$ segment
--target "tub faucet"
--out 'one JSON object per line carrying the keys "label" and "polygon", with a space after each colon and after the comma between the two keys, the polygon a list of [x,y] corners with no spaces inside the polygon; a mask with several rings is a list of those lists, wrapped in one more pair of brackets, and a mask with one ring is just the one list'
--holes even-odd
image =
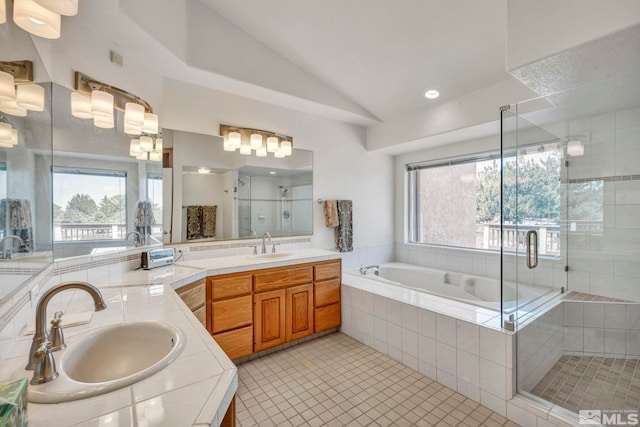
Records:
{"label": "tub faucet", "polygon": [[132,235],[136,236],[135,240],[134,241],[134,246],[137,247],[142,246],[143,244],[143,237],[141,233],[137,231],[131,231],[126,235],[125,240],[128,240],[129,236]]}
{"label": "tub faucet", "polygon": [[[266,232],[263,234],[262,241],[261,253],[264,254],[266,253],[266,246],[265,237],[268,237],[269,241],[269,244],[272,244],[270,232]],[[273,248],[273,252],[275,252],[275,245]]]}
{"label": "tub faucet", "polygon": [[58,375],[55,366],[52,351],[52,344],[49,339],[45,326],[47,306],[52,297],[61,292],[70,289],[77,289],[86,291],[92,296],[95,307],[95,311],[101,311],[105,309],[106,305],[100,291],[94,286],[86,282],[66,282],[55,286],[44,293],[38,302],[36,308],[35,332],[28,358],[28,362],[25,369],[30,370],[34,370],[34,375],[30,384],[41,384],[54,380]]}
{"label": "tub faucet", "polygon": [[12,253],[13,247],[11,246],[7,249],[5,249],[5,242],[10,239],[15,239],[19,241],[20,245],[24,245],[25,244],[23,240],[19,236],[13,235],[9,235],[5,237],[4,237],[1,242],[2,246],[2,251],[0,255],[0,259],[4,259],[9,260],[12,258]]}
{"label": "tub faucet", "polygon": [[380,265],[372,265],[368,266],[361,266],[359,270],[360,274],[365,275],[366,275],[369,270],[371,269],[375,269],[374,273],[377,277],[379,274],[379,270],[378,272],[379,266]]}

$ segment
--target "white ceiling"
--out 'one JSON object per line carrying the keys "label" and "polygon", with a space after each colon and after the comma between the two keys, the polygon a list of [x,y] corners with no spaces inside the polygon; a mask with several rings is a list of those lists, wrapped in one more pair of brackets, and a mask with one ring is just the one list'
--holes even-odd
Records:
{"label": "white ceiling", "polygon": [[[384,121],[415,110],[443,103],[461,95],[490,85],[509,78],[505,66],[506,0],[469,1],[465,0],[348,0],[301,1],[297,0],[200,0],[206,5],[309,73],[317,77]],[[433,87],[441,92],[439,100],[431,101],[424,98],[424,92]]]}

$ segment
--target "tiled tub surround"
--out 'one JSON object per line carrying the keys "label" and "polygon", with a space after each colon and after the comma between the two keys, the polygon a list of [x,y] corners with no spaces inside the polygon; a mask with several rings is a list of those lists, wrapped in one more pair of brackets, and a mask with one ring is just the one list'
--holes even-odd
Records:
{"label": "tiled tub surround", "polygon": [[[342,297],[343,315],[341,331],[364,344],[445,385],[467,397],[524,426],[558,426],[577,425],[577,416],[550,405],[539,404],[515,395],[515,334],[500,329],[499,318],[495,312],[455,301],[402,288],[345,273],[343,277]],[[547,331],[555,316],[563,320],[562,302],[553,301],[544,306],[539,315],[530,317],[529,334],[540,335],[535,342],[539,345],[546,340],[560,343],[552,349],[560,349],[557,359],[553,354],[541,353],[542,361],[551,360],[546,366],[549,370],[562,354],[562,329],[561,320],[554,332]],[[550,320],[544,315],[551,309]],[[559,311],[552,311],[557,306]]]}

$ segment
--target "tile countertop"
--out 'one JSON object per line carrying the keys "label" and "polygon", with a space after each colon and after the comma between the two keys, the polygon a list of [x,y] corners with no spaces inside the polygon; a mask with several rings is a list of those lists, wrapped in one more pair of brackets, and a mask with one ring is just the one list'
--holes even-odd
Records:
{"label": "tile countertop", "polygon": [[[107,310],[93,313],[91,323],[65,328],[65,337],[97,327],[117,322],[144,320],[162,320],[180,327],[187,335],[187,344],[181,355],[168,367],[146,379],[132,385],[100,396],[57,404],[29,404],[29,427],[84,426],[165,426],[169,427],[219,425],[237,388],[237,369],[174,291],[179,288],[207,276],[340,258],[340,253],[316,249],[300,249],[283,258],[273,259],[258,259],[243,255],[189,261],[151,270],[140,270],[94,278],[89,281],[100,289],[107,304]],[[49,302],[48,317],[58,310],[70,313],[87,311],[94,306],[87,292],[75,290],[58,294]],[[18,339],[8,358],[3,361],[0,371],[0,381],[9,379],[10,373],[20,370],[25,363],[32,336],[24,336]]]}

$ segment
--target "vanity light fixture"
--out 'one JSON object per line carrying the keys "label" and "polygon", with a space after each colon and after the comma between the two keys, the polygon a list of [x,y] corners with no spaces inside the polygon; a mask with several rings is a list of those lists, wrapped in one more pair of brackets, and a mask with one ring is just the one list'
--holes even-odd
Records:
{"label": "vanity light fixture", "polygon": [[[34,35],[49,39],[59,39],[61,32],[61,15],[72,16],[78,14],[78,0],[14,0],[13,9],[13,18],[15,23],[24,30]],[[6,22],[6,0],[0,0],[0,24]]]}
{"label": "vanity light fixture", "polygon": [[113,127],[114,118],[114,109],[124,112],[124,130],[127,134],[137,136],[145,134],[150,135],[155,135],[159,133],[158,116],[154,114],[152,109],[148,102],[124,90],[96,80],[76,70],[74,78],[74,91],[71,95],[72,116],[83,119],[94,118],[94,124],[98,127]]}
{"label": "vanity light fixture", "polygon": [[255,152],[256,157],[267,157],[268,153],[273,153],[274,157],[281,158],[286,157],[291,155],[293,142],[291,137],[273,132],[269,131],[247,128],[238,127],[220,124],[220,134],[224,139],[224,151],[234,151],[238,148],[241,155],[249,155]]}
{"label": "vanity light fixture", "polygon": [[11,148],[18,144],[18,133],[16,129],[12,125],[5,117],[0,116],[0,148]]}
{"label": "vanity light fixture", "polygon": [[44,105],[45,90],[42,86],[33,83],[33,65],[31,61],[26,60],[22,61],[0,62],[0,110],[6,114],[16,116],[22,117],[26,116],[28,110],[35,111],[43,111]]}
{"label": "vanity light fixture", "polygon": [[2,24],[6,22],[6,0],[0,0],[0,24]]}
{"label": "vanity light fixture", "polygon": [[130,143],[129,152],[130,156],[134,157],[139,160],[162,161],[163,141],[161,134],[156,138],[154,138],[149,135],[143,135],[139,138],[131,139]]}

